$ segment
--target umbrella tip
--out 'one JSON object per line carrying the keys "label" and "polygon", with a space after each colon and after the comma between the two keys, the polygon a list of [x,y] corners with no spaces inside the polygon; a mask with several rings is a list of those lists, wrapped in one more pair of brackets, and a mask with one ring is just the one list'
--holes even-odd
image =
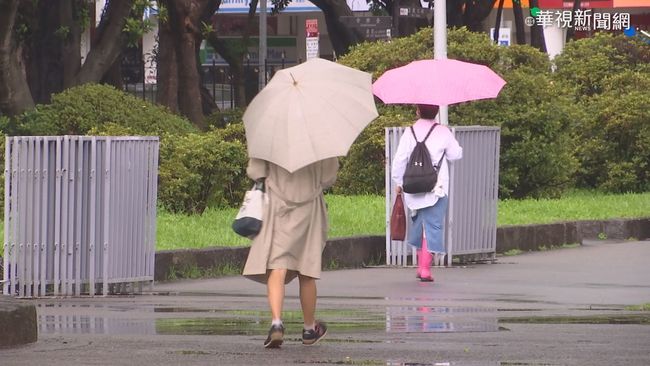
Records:
{"label": "umbrella tip", "polygon": [[293,81],[293,85],[296,86],[298,84],[292,73],[291,72],[289,73]]}

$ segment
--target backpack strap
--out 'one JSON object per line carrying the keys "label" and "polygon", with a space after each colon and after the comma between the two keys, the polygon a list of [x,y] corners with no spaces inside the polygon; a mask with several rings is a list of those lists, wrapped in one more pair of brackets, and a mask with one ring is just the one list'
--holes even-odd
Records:
{"label": "backpack strap", "polygon": [[[421,142],[425,142],[434,129],[436,126],[437,128],[438,123],[434,123],[423,140]],[[416,142],[420,142],[421,141],[418,141],[412,125],[411,124],[410,128]]]}
{"label": "backpack strap", "polygon": [[439,161],[438,162],[437,167],[440,168],[441,166],[441,164],[445,156],[446,152],[444,150],[443,153]]}

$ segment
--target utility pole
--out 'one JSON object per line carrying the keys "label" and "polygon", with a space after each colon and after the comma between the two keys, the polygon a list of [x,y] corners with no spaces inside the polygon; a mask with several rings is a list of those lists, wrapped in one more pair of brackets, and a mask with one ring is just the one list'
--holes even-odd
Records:
{"label": "utility pole", "polygon": [[[434,5],[434,59],[447,59],[447,28],[446,5],[446,0],[435,0]],[[448,106],[441,106],[439,108],[439,122],[443,125],[448,125]]]}
{"label": "utility pole", "polygon": [[260,0],[259,29],[259,58],[258,56],[259,63],[258,82],[259,90],[263,89],[266,84],[266,72],[267,50],[267,0]]}

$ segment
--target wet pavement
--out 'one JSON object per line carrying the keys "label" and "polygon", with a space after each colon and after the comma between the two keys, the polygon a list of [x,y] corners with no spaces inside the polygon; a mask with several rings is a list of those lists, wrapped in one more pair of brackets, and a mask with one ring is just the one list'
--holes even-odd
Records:
{"label": "wet pavement", "polygon": [[285,343],[281,349],[267,350],[261,346],[270,325],[264,286],[239,277],[158,283],[145,295],[66,299],[36,299],[39,327],[39,342],[20,348],[0,351],[0,365],[328,365],[650,365],[650,311],[635,311],[627,306],[650,303],[650,242],[588,243],[582,247],[524,254],[512,257],[500,257],[497,263],[434,269],[435,283],[417,282],[413,268],[373,268],[325,272],[319,283],[319,317],[330,325],[329,336],[316,345],[308,347],[300,345],[302,322],[299,306],[297,281],[288,285],[284,319],[286,330]]}

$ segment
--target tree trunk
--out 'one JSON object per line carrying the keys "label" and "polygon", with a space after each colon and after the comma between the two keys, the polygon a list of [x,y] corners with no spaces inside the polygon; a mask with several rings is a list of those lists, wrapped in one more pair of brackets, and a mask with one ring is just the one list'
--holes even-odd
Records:
{"label": "tree trunk", "polygon": [[[178,113],[178,72],[173,32],[172,31],[170,21],[163,22],[159,22],[158,37],[158,51],[156,63],[157,67],[157,92],[156,99],[158,103],[167,107],[174,113]],[[168,2],[163,2],[168,10],[169,8]]]}
{"label": "tree trunk", "polygon": [[447,23],[448,27],[456,28],[464,26],[463,12],[463,8],[465,4],[465,0],[446,0],[446,4],[447,6],[446,10],[447,14]]}
{"label": "tree trunk", "polygon": [[498,44],[499,40],[499,35],[501,24],[502,14],[503,12],[504,0],[500,0],[499,3],[494,30],[494,34],[490,35],[495,43]]}
{"label": "tree trunk", "polygon": [[206,128],[201,106],[201,94],[198,86],[200,81],[199,74],[196,66],[197,62],[195,53],[198,29],[196,29],[191,14],[193,5],[191,1],[183,0],[178,0],[173,2],[173,10],[169,8],[170,21],[175,32],[175,40],[176,56],[178,71],[178,102],[180,112],[197,126],[202,129]]}
{"label": "tree trunk", "polygon": [[134,0],[112,0],[108,2],[106,13],[97,29],[95,41],[83,65],[80,70],[72,80],[70,85],[79,85],[92,82],[99,82],[118,57],[125,43],[126,38],[123,32],[127,17],[129,17]]}
{"label": "tree trunk", "polygon": [[88,5],[82,1],[61,1],[61,8],[60,12],[61,26],[69,27],[70,31],[68,37],[62,41],[62,69],[63,83],[62,88],[72,87],[74,78],[79,72],[81,68],[81,35],[82,31],[81,24],[82,20],[77,16],[81,13],[81,8]]}
{"label": "tree trunk", "polygon": [[[534,24],[531,29],[531,46],[532,46],[545,53],[547,52],[545,44],[545,40],[542,26],[538,24]],[[539,7],[538,0],[530,0],[530,8]]]}
{"label": "tree trunk", "polygon": [[0,0],[0,113],[10,116],[17,115],[34,107],[34,102],[29,89],[21,54],[21,49],[17,44],[13,33],[18,8],[20,0]]}
{"label": "tree trunk", "polygon": [[24,40],[26,64],[26,73],[30,91],[35,102],[43,104],[49,103],[52,94],[63,90],[63,67],[62,63],[63,55],[63,34],[58,31],[61,25],[61,18],[62,3],[55,1],[39,2],[32,7],[21,6],[20,13],[29,22],[27,26],[31,31],[31,36]]}
{"label": "tree trunk", "polygon": [[316,6],[323,11],[328,31],[333,48],[337,56],[345,55],[348,52],[350,47],[363,41],[365,39],[359,34],[340,21],[340,17],[345,16],[352,16],[353,13],[345,0],[309,0]]}
{"label": "tree trunk", "polygon": [[476,32],[483,32],[483,22],[489,15],[493,9],[496,2],[496,0],[467,0],[465,5],[464,20],[464,25],[468,27],[469,30]]}
{"label": "tree trunk", "polygon": [[516,43],[520,45],[528,44],[526,42],[525,26],[522,7],[520,1],[513,1],[513,10],[515,25],[516,33],[515,31],[516,37]]}

